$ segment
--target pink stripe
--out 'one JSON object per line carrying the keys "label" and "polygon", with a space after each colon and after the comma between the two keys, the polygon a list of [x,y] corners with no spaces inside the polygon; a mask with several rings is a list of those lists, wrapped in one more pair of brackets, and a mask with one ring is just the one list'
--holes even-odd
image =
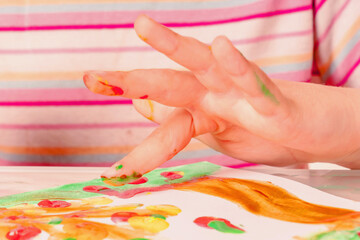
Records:
{"label": "pink stripe", "polygon": [[70,48],[48,49],[0,49],[0,54],[49,54],[64,53],[68,53],[72,54],[77,53],[82,53],[113,52],[139,52],[148,51],[152,51],[154,50],[150,47],[115,47],[111,48]]}
{"label": "pink stripe", "polygon": [[[135,52],[152,51],[156,51],[150,47],[146,47],[138,46],[140,47],[133,46],[131,47],[124,47],[102,48],[80,48],[54,49],[0,49],[0,54],[47,54],[68,53],[72,54],[77,53],[92,53],[113,52],[111,53],[118,52]],[[287,33],[273,34],[260,37],[244,39],[236,40],[232,41],[235,45],[252,43],[274,39],[292,37],[305,35],[312,34],[312,29],[308,30]]]}
{"label": "pink stripe", "polygon": [[[255,166],[258,164],[251,163],[247,163],[240,160],[232,159],[232,164],[228,164],[231,158],[227,156],[223,155],[214,156],[205,158],[201,158],[181,160],[170,160],[159,167],[170,167],[199,162],[203,161],[207,161],[215,164],[227,167],[236,168],[242,168],[251,166]],[[69,162],[63,163],[55,162],[50,162],[38,163],[40,162],[11,161],[3,159],[0,159],[0,166],[82,166],[105,167],[109,167],[114,163],[110,162],[86,162],[88,163],[80,162]],[[237,164],[234,165],[235,161]]]}
{"label": "pink stripe", "polygon": [[99,105],[117,105],[128,104],[132,104],[132,100],[119,100],[107,101],[103,100],[105,101],[49,101],[45,102],[45,101],[19,102],[0,102],[0,106],[22,107],[35,106],[39,107],[46,106],[78,106]]}
{"label": "pink stripe", "polygon": [[300,36],[305,35],[312,34],[313,30],[311,29],[309,30],[307,30],[295,32],[286,33],[274,34],[267,35],[259,37],[253,38],[244,39],[238,40],[233,41],[233,44],[246,44],[251,43],[268,40],[278,38],[282,38]]}
{"label": "pink stripe", "polygon": [[0,102],[17,102],[37,101],[41,102],[45,99],[50,102],[53,101],[111,101],[115,100],[118,101],[120,100],[124,102],[125,98],[118,96],[106,96],[98,94],[93,93],[84,87],[85,88],[78,88],[70,89],[72,88],[54,89],[0,89]]}
{"label": "pink stripe", "polygon": [[259,164],[251,163],[244,163],[242,164],[235,165],[231,166],[229,166],[227,167],[234,168],[242,168],[254,166],[256,166]]}
{"label": "pink stripe", "polygon": [[281,73],[269,74],[270,78],[285,80],[290,81],[303,82],[310,78],[311,76],[310,71],[310,67],[309,69],[297,71]]}
{"label": "pink stripe", "polygon": [[122,122],[118,123],[102,123],[96,124],[98,123],[89,124],[83,123],[85,124],[0,124],[0,129],[16,129],[27,130],[32,129],[30,130],[57,129],[87,129],[108,128],[126,128],[147,127],[153,127],[158,126],[157,124],[150,122]]}
{"label": "pink stripe", "polygon": [[349,70],[342,80],[341,82],[340,80],[340,82],[335,85],[337,86],[341,86],[345,85],[351,75],[355,69],[359,66],[360,62],[360,58],[358,58],[358,59],[355,63]]}
{"label": "pink stripe", "polygon": [[360,40],[352,49],[351,51],[336,69],[326,80],[326,84],[329,85],[341,86],[345,84],[348,80],[351,74],[359,64],[360,46]]}
{"label": "pink stripe", "polygon": [[78,166],[101,167],[109,167],[114,163],[110,162],[100,162],[80,163],[74,162],[60,163],[55,161],[51,162],[45,162],[41,163],[37,162],[33,162],[21,161],[22,162],[16,161],[11,161],[3,159],[0,159],[0,166],[75,166],[73,167]]}
{"label": "pink stripe", "polygon": [[339,10],[334,16],[330,22],[324,33],[320,36],[315,44],[315,49],[317,49],[320,44],[326,37],[330,31],[335,22],[340,16],[343,11],[346,7],[350,1],[351,0],[347,0],[342,6]]}
{"label": "pink stripe", "polygon": [[316,15],[316,14],[320,9],[322,6],[326,1],[327,0],[321,0],[320,2],[315,8],[314,14]]}
{"label": "pink stripe", "polygon": [[[21,31],[44,30],[84,29],[121,28],[133,28],[133,22],[139,13],[133,13],[129,20],[125,17],[130,12],[118,12],[116,13],[85,13],[48,14],[42,14],[30,15],[30,19],[28,15],[2,15],[0,21],[12,26],[4,26],[0,27],[0,31]],[[226,9],[210,10],[203,14],[199,14],[199,10],[192,13],[188,10],[186,15],[180,15],[181,12],[167,11],[154,13],[148,15],[153,17],[158,21],[169,27],[185,27],[202,26],[229,23],[259,18],[263,18],[267,17],[304,11],[311,9],[312,5],[297,6],[304,1],[282,1],[276,5],[281,10],[267,11],[273,7],[271,2],[259,2],[251,6],[252,11],[246,11],[243,7]],[[238,16],[239,12],[248,14],[248,12],[257,12],[246,16]],[[289,5],[296,6],[286,9],[281,9],[283,4],[289,7]],[[98,21],[97,18],[101,19],[102,23],[94,23],[89,20]],[[218,19],[218,16],[227,16],[227,19]],[[173,22],[166,22],[168,18],[176,20]],[[124,23],[117,23],[124,19],[129,22]],[[30,26],[22,26],[25,21]],[[261,10],[265,11],[263,13],[257,13]],[[178,17],[185,17],[183,19]],[[50,25],[43,25],[45,23]]]}

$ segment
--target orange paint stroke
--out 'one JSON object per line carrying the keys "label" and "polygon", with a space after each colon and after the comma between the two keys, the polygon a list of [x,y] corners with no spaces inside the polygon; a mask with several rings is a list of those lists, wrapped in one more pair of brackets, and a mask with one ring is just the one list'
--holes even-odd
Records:
{"label": "orange paint stroke", "polygon": [[187,191],[188,190],[206,194],[222,198],[238,204],[248,211],[255,214],[280,220],[292,222],[313,224],[328,223],[353,219],[360,218],[360,213],[352,210],[319,205],[310,203],[302,200],[278,186],[268,182],[230,178],[212,178],[206,177],[195,182],[175,185],[174,189]]}

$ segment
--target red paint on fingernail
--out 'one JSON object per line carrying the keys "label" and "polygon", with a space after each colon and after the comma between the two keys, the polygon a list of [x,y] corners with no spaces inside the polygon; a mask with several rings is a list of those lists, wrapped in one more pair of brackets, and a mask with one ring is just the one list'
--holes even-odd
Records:
{"label": "red paint on fingernail", "polygon": [[145,96],[141,96],[140,99],[147,99],[148,97],[148,95],[143,95]]}
{"label": "red paint on fingernail", "polygon": [[114,95],[123,95],[124,91],[120,87],[111,85],[107,83],[101,81],[97,81],[101,84],[107,87],[111,88],[112,92],[113,90]]}

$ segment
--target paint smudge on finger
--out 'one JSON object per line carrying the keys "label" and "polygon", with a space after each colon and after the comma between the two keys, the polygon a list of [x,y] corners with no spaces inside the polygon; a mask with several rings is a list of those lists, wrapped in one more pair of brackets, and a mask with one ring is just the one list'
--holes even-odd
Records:
{"label": "paint smudge on finger", "polygon": [[145,116],[148,117],[146,118],[152,121],[154,120],[154,115],[153,117],[154,111],[154,106],[151,100],[147,100],[149,107],[150,112],[149,116]]}
{"label": "paint smudge on finger", "polygon": [[[136,172],[134,172],[131,176],[123,175],[119,177],[106,178],[102,178],[103,182],[107,184],[108,185],[116,187],[122,186],[130,183],[134,184],[133,182],[138,180],[141,181],[143,181],[143,183],[147,182],[147,178],[143,178],[142,180],[139,180],[143,175]],[[138,184],[140,184],[139,182]]]}
{"label": "paint smudge on finger", "polygon": [[141,99],[147,99],[148,97],[148,95],[144,95],[139,98]]}
{"label": "paint smudge on finger", "polygon": [[258,86],[260,87],[261,91],[264,95],[265,96],[269,98],[274,102],[277,104],[279,104],[279,102],[273,94],[264,83],[255,71],[254,73]]}
{"label": "paint smudge on finger", "polygon": [[240,234],[245,232],[244,230],[232,224],[231,223],[231,222],[225,219],[221,218],[210,217],[204,216],[206,217],[200,217],[194,220],[194,223],[198,225],[199,226],[211,229],[214,229],[220,232],[225,233]]}
{"label": "paint smudge on finger", "polygon": [[123,89],[117,86],[116,86],[109,84],[107,80],[105,78],[105,80],[99,76],[97,76],[97,82],[106,87],[112,91],[112,94],[107,94],[110,95],[123,95],[124,93]]}

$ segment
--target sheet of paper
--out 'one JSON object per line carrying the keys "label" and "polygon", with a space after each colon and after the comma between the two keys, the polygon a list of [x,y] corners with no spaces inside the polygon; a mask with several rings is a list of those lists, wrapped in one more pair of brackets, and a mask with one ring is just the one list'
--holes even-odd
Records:
{"label": "sheet of paper", "polygon": [[221,167],[207,162],[155,170],[138,179],[124,185],[124,179],[99,179],[0,198],[0,239],[20,240],[37,239],[83,240],[88,239],[229,239],[287,239],[321,240],[338,239],[360,239],[360,203],[330,195],[297,182],[270,175]]}

